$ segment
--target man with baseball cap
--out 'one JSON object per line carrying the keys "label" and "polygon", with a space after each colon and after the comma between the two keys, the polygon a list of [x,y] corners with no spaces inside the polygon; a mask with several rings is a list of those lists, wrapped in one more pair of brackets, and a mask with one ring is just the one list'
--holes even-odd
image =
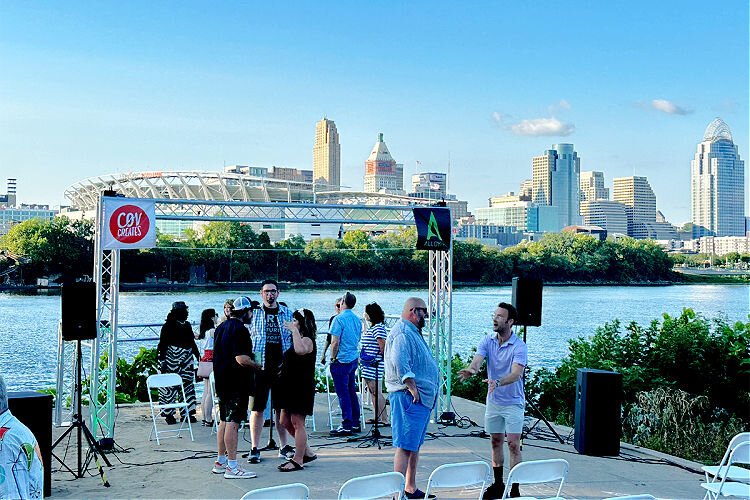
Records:
{"label": "man with baseball cap", "polygon": [[256,474],[240,467],[237,462],[238,431],[240,423],[247,418],[249,399],[254,387],[254,372],[261,369],[261,365],[254,360],[250,335],[245,325],[252,320],[252,303],[247,297],[239,297],[234,302],[230,318],[217,327],[214,336],[214,345],[213,360],[216,392],[219,399],[220,421],[217,434],[218,454],[212,472],[218,474],[224,473],[224,478],[231,479],[254,478]]}

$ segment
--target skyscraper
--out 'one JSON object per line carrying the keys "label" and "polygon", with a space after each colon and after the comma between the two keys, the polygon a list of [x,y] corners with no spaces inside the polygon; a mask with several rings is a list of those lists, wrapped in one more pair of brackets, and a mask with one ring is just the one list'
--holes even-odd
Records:
{"label": "skyscraper", "polygon": [[615,178],[613,181],[614,201],[626,205],[627,221],[627,235],[638,239],[648,238],[648,234],[643,226],[646,223],[656,222],[656,197],[646,177],[636,176],[628,176],[630,177]]}
{"label": "skyscraper", "polygon": [[397,164],[391,155],[383,139],[383,134],[379,133],[378,138],[368,158],[365,162],[364,192],[376,192],[383,191],[394,194],[403,194],[403,164]]}
{"label": "skyscraper", "polygon": [[340,148],[339,137],[335,123],[331,120],[324,118],[316,123],[316,135],[313,150],[313,174],[314,182],[325,190],[340,190]]}
{"label": "skyscraper", "polygon": [[608,200],[609,198],[609,189],[604,186],[604,173],[600,171],[584,171],[580,173],[580,180],[581,202],[585,201]]}
{"label": "skyscraper", "polygon": [[716,118],[706,129],[702,142],[698,144],[695,156],[691,163],[691,201],[693,232],[693,238],[710,235],[717,236],[744,236],[744,163],[740,158],[729,128],[723,120]]}
{"label": "skyscraper", "polygon": [[572,144],[556,144],[542,155],[532,158],[532,189],[531,200],[538,205],[555,206],[559,217],[559,230],[566,226],[581,224],[579,186],[580,160]]}

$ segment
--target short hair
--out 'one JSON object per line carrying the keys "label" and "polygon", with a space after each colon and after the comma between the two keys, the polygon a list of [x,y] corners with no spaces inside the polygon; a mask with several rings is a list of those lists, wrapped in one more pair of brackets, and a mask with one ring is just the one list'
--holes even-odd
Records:
{"label": "short hair", "polygon": [[372,325],[383,323],[385,319],[385,315],[383,310],[381,306],[375,302],[365,305],[365,312],[369,318]]}
{"label": "short hair", "polygon": [[348,309],[352,309],[356,304],[356,296],[350,292],[347,291],[342,298],[343,303],[345,304]]}
{"label": "short hair", "polygon": [[262,281],[261,286],[261,290],[265,285],[270,284],[271,284],[275,286],[277,290],[279,290],[279,286],[277,281],[273,279],[266,279]]}
{"label": "short hair", "polygon": [[0,375],[0,414],[4,413],[8,408],[8,402],[7,389],[5,381],[2,375]]}
{"label": "short hair", "polygon": [[505,303],[506,302],[502,302],[498,304],[498,307],[504,309],[508,312],[508,319],[513,320],[515,324],[518,318],[518,313],[515,307],[511,304]]}

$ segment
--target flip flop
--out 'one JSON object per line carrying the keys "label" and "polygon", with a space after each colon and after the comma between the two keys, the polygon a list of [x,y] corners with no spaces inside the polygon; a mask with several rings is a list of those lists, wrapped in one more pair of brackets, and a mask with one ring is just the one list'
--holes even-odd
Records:
{"label": "flip flop", "polygon": [[[290,472],[302,470],[304,469],[304,467],[293,460],[291,459],[277,467],[280,472]],[[292,467],[291,469],[283,468],[288,465],[291,463]]]}
{"label": "flip flop", "polygon": [[306,456],[306,454],[303,458],[303,464],[306,464],[315,460],[319,457],[316,455],[310,456]]}

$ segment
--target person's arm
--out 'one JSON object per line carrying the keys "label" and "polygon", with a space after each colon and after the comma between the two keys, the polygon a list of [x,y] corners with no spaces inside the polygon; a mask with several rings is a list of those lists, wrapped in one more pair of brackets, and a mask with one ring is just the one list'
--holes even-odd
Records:
{"label": "person's arm", "polygon": [[292,337],[294,352],[299,355],[303,355],[308,354],[313,351],[313,344],[311,339],[306,337],[302,337],[297,326],[292,322],[287,322],[286,327],[291,331]]}
{"label": "person's arm", "polygon": [[326,354],[331,344],[331,337],[330,332],[328,335],[327,333],[325,344],[324,342],[324,347],[322,351],[321,359],[320,360],[321,364],[325,364],[326,362]]}
{"label": "person's arm", "polygon": [[502,386],[511,384],[519,380],[522,376],[525,366],[517,363],[513,363],[511,368],[511,372],[507,375],[495,380],[491,379],[484,380],[484,382],[488,383],[489,392],[491,392],[496,388]]}
{"label": "person's arm", "polygon": [[381,356],[382,355],[384,354],[385,344],[385,339],[381,338],[376,338],[376,340],[378,344]]}
{"label": "person's arm", "polygon": [[161,361],[166,359],[167,338],[168,334],[167,325],[166,322],[162,327],[160,333],[160,338],[157,347],[157,360]]}
{"label": "person's arm", "polygon": [[458,375],[459,380],[463,382],[469,378],[477,373],[480,369],[485,357],[480,354],[475,354],[470,364],[466,368],[459,370]]}
{"label": "person's arm", "polygon": [[419,394],[415,378],[415,374],[412,369],[413,362],[410,347],[404,335],[401,334],[394,337],[390,348],[393,352],[395,356],[394,360],[395,364],[396,374],[412,396],[415,403],[420,400]]}
{"label": "person's arm", "polygon": [[343,332],[343,326],[338,315],[334,320],[331,327],[331,344],[330,348],[331,356],[331,361],[336,360],[340,344],[340,337]]}
{"label": "person's arm", "polygon": [[261,365],[255,361],[248,355],[243,354],[235,356],[235,359],[238,364],[244,367],[252,368],[257,370],[261,370]]}
{"label": "person's arm", "polygon": [[420,398],[416,383],[413,377],[410,377],[403,380],[403,382],[407,387],[408,390],[413,398],[413,402],[416,403],[420,401]]}

